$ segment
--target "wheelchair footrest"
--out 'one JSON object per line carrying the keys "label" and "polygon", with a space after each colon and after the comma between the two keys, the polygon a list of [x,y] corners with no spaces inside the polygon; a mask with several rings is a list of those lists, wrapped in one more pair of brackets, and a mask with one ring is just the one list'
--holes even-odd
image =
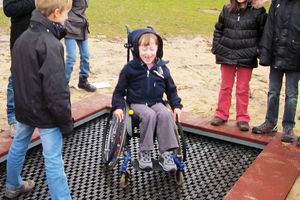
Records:
{"label": "wheelchair footrest", "polygon": [[134,169],[136,169],[140,171],[146,171],[144,172],[155,171],[164,171],[164,170],[159,163],[159,160],[155,159],[152,159],[153,167],[152,169],[141,169],[139,166],[138,160],[136,158],[135,160],[131,160],[133,161],[131,162]]}

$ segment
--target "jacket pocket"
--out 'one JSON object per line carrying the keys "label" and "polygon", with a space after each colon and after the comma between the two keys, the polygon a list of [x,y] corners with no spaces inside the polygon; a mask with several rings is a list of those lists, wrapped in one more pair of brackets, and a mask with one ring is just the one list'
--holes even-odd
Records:
{"label": "jacket pocket", "polygon": [[76,35],[81,35],[83,32],[84,23],[83,25],[81,22],[71,21],[67,21],[65,25],[66,27],[67,33],[73,34]]}

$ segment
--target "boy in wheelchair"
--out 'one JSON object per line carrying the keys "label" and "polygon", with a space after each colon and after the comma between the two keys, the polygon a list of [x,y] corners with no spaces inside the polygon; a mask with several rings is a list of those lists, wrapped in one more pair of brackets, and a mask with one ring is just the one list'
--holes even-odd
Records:
{"label": "boy in wheelchair", "polygon": [[[163,54],[163,40],[152,28],[136,29],[128,34],[128,40],[134,58],[124,66],[120,73],[118,82],[113,93],[112,104],[114,114],[118,121],[122,121],[124,117],[123,109],[125,108],[124,96],[126,96],[126,101],[139,117],[140,122],[139,156],[138,161],[140,169],[152,169],[153,167],[151,156],[151,152],[154,148],[153,137],[155,129],[161,157],[159,163],[165,171],[171,171],[176,170],[176,165],[172,157],[173,151],[178,148],[178,144],[174,130],[174,117],[178,117],[179,122],[182,108],[181,100],[177,94],[176,86],[166,65],[167,61],[162,60]],[[163,95],[166,94],[169,103],[173,111],[173,115],[163,103]]]}

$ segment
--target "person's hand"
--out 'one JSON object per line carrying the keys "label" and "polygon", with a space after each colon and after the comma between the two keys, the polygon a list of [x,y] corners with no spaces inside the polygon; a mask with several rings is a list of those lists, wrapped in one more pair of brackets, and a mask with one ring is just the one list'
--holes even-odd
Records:
{"label": "person's hand", "polygon": [[122,109],[116,109],[114,112],[114,116],[116,117],[117,121],[117,122],[121,122],[124,118],[124,114]]}
{"label": "person's hand", "polygon": [[175,120],[176,122],[176,115],[178,119],[178,122],[181,122],[181,117],[180,119],[181,115],[181,111],[182,113],[181,109],[177,108],[175,108],[173,112]]}
{"label": "person's hand", "polygon": [[270,2],[270,0],[252,0],[252,5],[253,7],[259,9],[257,8],[266,7]]}

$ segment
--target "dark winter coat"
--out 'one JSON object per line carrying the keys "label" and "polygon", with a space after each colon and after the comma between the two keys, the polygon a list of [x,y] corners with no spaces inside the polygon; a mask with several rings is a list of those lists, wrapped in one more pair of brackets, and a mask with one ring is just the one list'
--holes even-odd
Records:
{"label": "dark winter coat", "polygon": [[39,12],[34,10],[31,20],[30,26],[17,40],[13,48],[12,57],[12,69],[14,93],[15,107],[16,117],[19,122],[35,127],[42,128],[48,128],[59,127],[63,134],[68,134],[72,132],[73,126],[71,115],[70,92],[65,78],[64,57],[64,50],[63,46],[59,40],[65,35],[65,31],[62,25],[52,22]]}
{"label": "dark winter coat", "polygon": [[10,44],[10,48],[11,50],[17,38],[28,28],[31,16],[32,11],[35,9],[35,1],[33,0],[3,0],[3,10],[4,12],[7,17],[11,17],[11,23]]}
{"label": "dark winter coat", "polygon": [[88,6],[88,1],[86,0],[73,0],[72,7],[72,8],[68,15],[68,19],[65,23],[66,29],[67,29],[67,33],[66,38],[74,39],[79,40],[86,40],[88,37],[89,30],[89,26],[87,18],[85,14],[85,11]]}
{"label": "dark winter coat", "polygon": [[225,5],[221,13],[220,13],[218,21],[215,26],[213,41],[212,53],[216,55],[216,64],[228,64],[239,65],[252,68],[257,67],[257,51],[260,38],[263,30],[267,15],[266,16],[266,11],[264,8],[256,9],[250,6],[237,12],[231,12],[229,6],[230,5]]}
{"label": "dark winter coat", "polygon": [[[163,102],[163,94],[165,93],[172,109],[177,108],[182,108],[181,100],[177,94],[177,89],[175,84],[166,65],[168,62],[161,60],[163,53],[163,45],[161,37],[157,34],[151,29],[139,29],[130,33],[128,38],[129,44],[133,47],[132,52],[134,56],[134,59],[125,65],[120,74],[118,82],[116,87],[113,93],[112,103],[113,109],[124,108],[125,106],[124,95],[128,103],[132,103],[143,104],[150,106],[154,105],[156,103]],[[157,55],[157,61],[155,65],[149,70],[146,64],[141,61],[139,57],[138,46],[138,41],[140,36],[145,33],[152,33],[157,35],[159,41],[159,45]]]}
{"label": "dark winter coat", "polygon": [[270,66],[277,69],[290,70],[300,71],[300,0],[273,0],[270,8],[265,28],[260,45],[260,64],[266,66]]}

